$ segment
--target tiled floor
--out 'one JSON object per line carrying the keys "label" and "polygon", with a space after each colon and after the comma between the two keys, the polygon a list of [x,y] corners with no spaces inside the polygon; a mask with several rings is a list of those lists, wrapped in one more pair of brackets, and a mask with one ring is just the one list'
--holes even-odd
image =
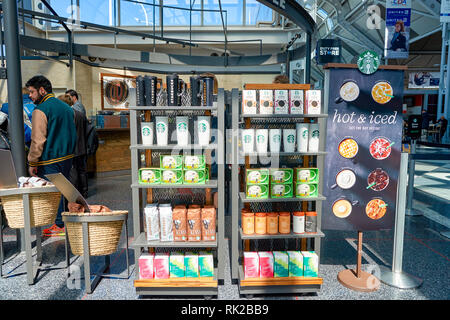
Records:
{"label": "tiled floor", "polygon": [[[352,232],[324,231],[326,236],[322,241],[320,275],[325,279],[321,290],[318,294],[280,295],[255,295],[252,299],[280,299],[325,300],[355,299],[360,300],[372,299],[407,300],[427,300],[450,299],[450,241],[440,233],[450,228],[449,219],[433,208],[430,203],[414,201],[413,208],[420,208],[424,214],[419,216],[406,216],[403,258],[403,270],[408,273],[423,280],[423,284],[417,289],[398,289],[382,283],[378,291],[370,293],[362,293],[350,290],[342,286],[337,280],[337,273],[346,268],[354,268],[356,264],[356,256],[357,234]],[[6,259],[3,269],[4,274],[22,272],[21,275],[0,279],[0,299],[55,300],[63,299],[76,300],[108,300],[119,299],[123,300],[146,299],[175,299],[175,297],[160,296],[144,297],[137,295],[133,286],[134,274],[134,252],[130,249],[129,255],[132,274],[128,280],[109,278],[102,279],[92,295],[85,293],[83,280],[79,280],[78,275],[83,275],[82,261],[83,257],[71,256],[72,278],[66,279],[66,269],[40,272],[36,285],[27,286],[26,282],[24,253],[15,254],[15,232],[7,228],[4,235]],[[128,189],[132,179],[128,175],[91,179],[89,203],[106,205],[116,210],[122,209],[131,211],[131,192],[123,192]],[[392,259],[394,230],[389,231],[365,232],[363,236],[363,270],[372,269],[377,276],[377,265],[391,265]],[[422,179],[433,179],[445,185],[439,189],[439,196],[447,197],[444,193],[450,189],[447,164],[439,163],[435,165],[427,162],[418,164],[418,174],[415,183],[420,185]],[[44,264],[64,266],[64,240],[56,238],[44,240]],[[229,257],[226,256],[225,282],[219,289],[218,299],[244,299],[249,297],[239,295],[238,285],[232,283],[229,265]],[[123,234],[119,250],[111,258],[111,272],[115,274],[126,275],[124,240]],[[91,257],[93,271],[103,263],[103,257]],[[130,216],[129,223],[129,241],[132,242],[132,220]],[[176,299],[203,299],[203,297],[181,297],[177,295]],[[228,238],[231,221],[227,218],[226,234]]]}

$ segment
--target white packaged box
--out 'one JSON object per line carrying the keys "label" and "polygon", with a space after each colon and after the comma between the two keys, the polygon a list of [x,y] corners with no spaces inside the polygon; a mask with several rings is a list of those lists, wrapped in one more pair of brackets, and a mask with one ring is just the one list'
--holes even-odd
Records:
{"label": "white packaged box", "polygon": [[304,91],[302,90],[290,90],[289,93],[290,97],[289,104],[290,108],[289,112],[292,114],[303,114],[304,112]]}
{"label": "white packaged box", "polygon": [[159,213],[158,208],[156,204],[148,204],[144,209],[144,214],[146,225],[146,229],[147,241],[152,241],[161,239],[160,238],[160,228]]}
{"label": "white packaged box", "polygon": [[321,91],[319,90],[307,90],[306,93],[306,107],[305,114],[320,114],[321,112]]}
{"label": "white packaged box", "polygon": [[257,105],[256,90],[243,90],[242,93],[242,113],[245,114],[257,114]]}
{"label": "white packaged box", "polygon": [[142,253],[140,257],[138,262],[139,268],[139,279],[153,279],[154,277],[154,254],[152,253]]}
{"label": "white packaged box", "polygon": [[275,106],[274,113],[277,114],[288,114],[289,112],[289,91],[287,90],[274,90],[274,94]]}
{"label": "white packaged box", "polygon": [[164,205],[166,204],[161,204],[163,205],[159,205],[160,228],[160,241],[173,241],[173,231],[172,227],[173,223],[172,218],[172,209],[170,204]]}
{"label": "white packaged box", "polygon": [[262,114],[273,114],[274,112],[274,107],[273,90],[259,90],[259,113]]}

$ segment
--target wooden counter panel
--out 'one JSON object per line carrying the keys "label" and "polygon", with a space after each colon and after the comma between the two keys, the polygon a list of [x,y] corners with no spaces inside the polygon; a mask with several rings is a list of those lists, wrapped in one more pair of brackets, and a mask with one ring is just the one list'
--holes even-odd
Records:
{"label": "wooden counter panel", "polygon": [[96,165],[96,172],[105,172],[121,170],[130,170],[131,166],[130,139],[130,134],[129,130],[110,130],[106,131],[98,131],[99,141],[99,147],[96,153],[95,161]]}

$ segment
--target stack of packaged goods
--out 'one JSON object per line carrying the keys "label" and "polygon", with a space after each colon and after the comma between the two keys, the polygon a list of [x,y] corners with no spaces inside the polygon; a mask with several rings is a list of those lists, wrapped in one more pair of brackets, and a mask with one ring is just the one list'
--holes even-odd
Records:
{"label": "stack of packaged goods", "polygon": [[267,199],[269,196],[269,169],[246,169],[246,196],[249,198]]}
{"label": "stack of packaged goods", "polygon": [[318,196],[319,176],[319,168],[295,168],[295,193],[296,197],[301,198],[305,198],[316,197]]}

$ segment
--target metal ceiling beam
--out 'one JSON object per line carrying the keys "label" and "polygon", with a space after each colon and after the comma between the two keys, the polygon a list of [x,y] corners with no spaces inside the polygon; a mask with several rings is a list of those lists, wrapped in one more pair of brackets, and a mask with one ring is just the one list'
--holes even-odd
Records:
{"label": "metal ceiling beam", "polygon": [[438,18],[440,17],[440,9],[441,5],[438,1],[434,0],[414,0],[434,16]]}

